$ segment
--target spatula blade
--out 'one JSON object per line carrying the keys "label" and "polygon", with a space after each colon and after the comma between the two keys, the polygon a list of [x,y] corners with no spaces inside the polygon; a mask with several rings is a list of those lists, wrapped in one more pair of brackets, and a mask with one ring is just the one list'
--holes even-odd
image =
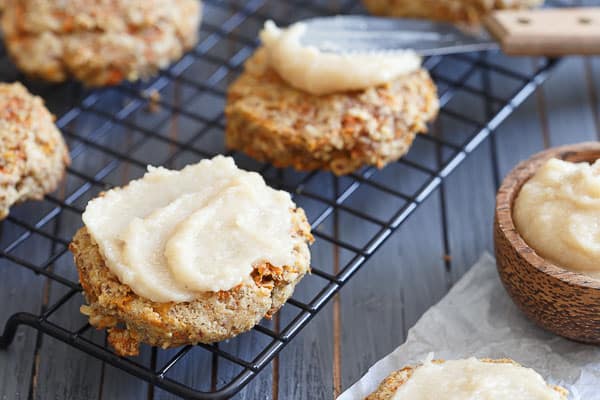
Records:
{"label": "spatula blade", "polygon": [[374,17],[359,15],[348,15],[350,16],[318,17],[302,21],[308,27],[302,38],[302,44],[315,46],[322,51],[340,53],[365,52],[384,52],[411,49],[424,56],[440,55],[497,49],[498,45],[485,31],[471,32],[448,23],[409,19],[388,18]]}

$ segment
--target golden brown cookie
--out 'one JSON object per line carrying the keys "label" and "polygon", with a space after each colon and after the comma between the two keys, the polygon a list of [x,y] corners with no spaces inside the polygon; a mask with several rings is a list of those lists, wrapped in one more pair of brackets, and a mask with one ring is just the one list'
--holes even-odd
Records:
{"label": "golden brown cookie", "polygon": [[31,95],[24,86],[19,83],[0,84],[0,220],[8,215],[10,207],[16,203],[31,199],[41,200],[45,194],[54,191],[64,175],[66,167],[70,161],[67,147],[60,132],[54,124],[54,117],[46,108],[41,98]]}
{"label": "golden brown cookie", "polygon": [[2,28],[4,32],[6,46],[12,59],[25,74],[54,82],[60,82],[72,77],[92,86],[112,85],[125,80],[134,80],[154,74],[158,69],[166,67],[196,43],[201,16],[201,3],[196,0],[67,0],[63,1],[43,0],[6,0],[6,6],[2,18]]}
{"label": "golden brown cookie", "polygon": [[426,123],[435,117],[439,107],[436,88],[427,71],[421,69],[381,86],[358,91],[317,96],[295,89],[282,80],[276,72],[268,67],[264,49],[260,49],[246,62],[244,72],[229,88],[225,112],[227,117],[226,136],[226,145],[231,149],[239,150],[258,160],[269,162],[278,167],[293,167],[299,170],[326,169],[339,175],[349,173],[365,165],[381,167],[399,158],[407,152],[417,133],[427,131]]}
{"label": "golden brown cookie", "polygon": [[135,294],[130,287],[120,282],[107,267],[97,246],[84,227],[77,232],[70,246],[74,256],[80,279],[88,305],[82,306],[81,311],[89,317],[89,323],[99,329],[107,328],[109,341],[119,355],[136,355],[141,342],[165,348],[196,343],[210,343],[228,339],[252,328],[264,317],[268,318],[278,310],[292,294],[295,286],[310,269],[310,256],[307,244],[313,241],[303,209],[291,210],[293,228],[292,237],[296,243],[294,251],[296,262],[294,267],[285,266],[280,268],[267,263],[254,266],[252,280],[227,291],[201,293],[194,301],[182,303],[156,303]]}

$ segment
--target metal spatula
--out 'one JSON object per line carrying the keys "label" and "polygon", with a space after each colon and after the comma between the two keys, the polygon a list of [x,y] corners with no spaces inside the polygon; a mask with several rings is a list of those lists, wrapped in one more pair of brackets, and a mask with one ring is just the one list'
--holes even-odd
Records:
{"label": "metal spatula", "polygon": [[403,49],[412,49],[425,56],[493,49],[499,46],[508,54],[518,55],[547,56],[557,56],[579,54],[600,54],[600,7],[530,10],[508,10],[496,11],[486,18],[483,25],[478,32],[462,29],[452,24],[419,20],[373,17],[357,15],[313,18],[303,21],[308,27],[301,41],[305,44],[315,46],[323,51],[336,53],[391,51]]}

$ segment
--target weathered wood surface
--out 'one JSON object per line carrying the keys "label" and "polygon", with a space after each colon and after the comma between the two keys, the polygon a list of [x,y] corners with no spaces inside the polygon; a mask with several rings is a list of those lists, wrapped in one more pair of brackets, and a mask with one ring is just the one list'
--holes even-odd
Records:
{"label": "weathered wood surface", "polygon": [[[545,147],[599,138],[600,60],[573,58],[564,61],[543,88],[531,97],[486,141],[476,150],[379,250],[328,305],[287,347],[272,365],[268,367],[235,398],[242,399],[331,399],[364,374],[370,365],[402,343],[408,330],[428,307],[436,303],[484,251],[492,251],[492,222],[496,182],[519,161]],[[30,329],[23,328],[9,350],[0,352],[0,399],[170,399],[175,397]],[[64,293],[64,288],[2,260],[0,264],[0,327],[11,313],[18,311],[38,312]],[[236,370],[220,361],[215,383],[211,371],[212,355],[199,349],[190,353],[170,376],[207,390]],[[358,240],[366,227],[356,225],[354,217],[341,213],[330,218],[319,228],[330,233],[335,231],[346,241]],[[324,241],[316,244],[313,253],[313,265],[330,272],[343,265],[347,254]],[[350,200],[352,206],[385,215],[399,206],[384,196],[373,198],[359,190]],[[314,14],[314,9],[302,8],[303,12],[294,14],[288,2],[270,1],[268,6],[258,7],[262,16],[271,15],[282,23]],[[160,127],[161,134],[176,135],[183,141],[202,127],[196,122],[182,116]],[[209,81],[224,89],[231,76],[222,79],[223,71],[213,65],[193,66],[187,76]],[[242,340],[223,344],[228,350],[243,354],[254,354],[264,342],[264,338],[250,335]],[[85,322],[76,310],[82,300],[75,298],[55,316],[56,320],[74,328]],[[411,191],[419,178],[399,168],[381,172],[400,189]],[[163,146],[156,144],[142,147],[131,155],[142,161],[156,163],[168,157]],[[45,239],[37,238],[31,243],[35,251],[20,249],[19,256],[44,260],[52,250]],[[145,349],[138,362],[159,366],[175,353]],[[511,59],[499,56],[496,62],[521,71],[531,71],[535,61],[528,58]],[[231,42],[215,44],[214,54],[246,56],[249,50]],[[206,20],[214,26],[221,26],[230,15],[222,8],[206,7]],[[418,146],[408,155],[435,166],[439,159],[427,146]],[[313,294],[314,285],[322,284],[314,275],[300,286],[295,296],[301,299]],[[260,19],[251,19],[242,23],[237,32],[251,38],[262,23]],[[115,183],[140,174],[140,169],[119,169],[106,179]],[[448,119],[440,119],[433,133],[460,132],[461,126]],[[202,97],[190,104],[214,114],[221,105],[207,97]],[[163,93],[165,101],[176,102],[188,95],[182,88],[167,87]],[[57,229],[66,237],[81,224],[74,217],[65,219]],[[478,117],[485,118],[485,109],[474,106],[466,99],[451,104],[453,108],[471,109]],[[211,130],[204,139],[216,151],[222,149],[223,141],[219,132]],[[73,273],[73,266],[65,255],[54,266],[67,276]],[[316,181],[325,196],[333,196],[330,178],[326,175]],[[159,117],[136,112],[137,123],[151,127]],[[503,85],[490,75],[489,92],[506,95]],[[176,167],[195,159],[193,154],[187,154],[173,161]],[[2,226],[5,241],[16,228],[5,221]],[[283,322],[297,310],[283,308],[279,317]],[[344,1],[322,0],[322,7],[345,5]],[[35,204],[19,207],[16,212],[25,213],[35,211]],[[82,158],[74,163],[93,169],[90,159]],[[93,127],[96,122],[90,120],[90,126],[76,126],[82,132]],[[89,331],[96,340],[103,340],[103,334]],[[266,325],[276,329],[276,319]]]}

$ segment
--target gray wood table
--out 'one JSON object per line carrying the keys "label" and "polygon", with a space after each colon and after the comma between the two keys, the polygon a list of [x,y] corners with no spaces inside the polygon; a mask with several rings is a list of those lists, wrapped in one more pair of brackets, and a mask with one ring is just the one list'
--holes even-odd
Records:
{"label": "gray wood table", "polygon": [[[403,342],[409,329],[429,307],[437,302],[483,253],[493,251],[492,226],[495,190],[501,178],[519,161],[542,149],[563,144],[598,139],[600,132],[599,102],[600,59],[573,57],[562,61],[542,88],[533,95],[466,159],[379,250],[342,290],[281,353],[269,366],[238,395],[236,399],[331,399],[361,377],[371,365]],[[169,399],[175,397],[51,338],[29,329],[21,329],[12,345],[5,351],[0,351],[0,399]],[[62,292],[27,271],[16,269],[2,263],[0,267],[0,328],[12,313],[19,311],[38,312]],[[210,360],[200,354],[189,358],[175,373],[189,381],[211,383]],[[336,267],[342,255],[315,246],[312,264]],[[77,298],[56,316],[62,323],[76,325],[83,320],[77,311],[82,299]],[[337,232],[348,237],[359,234],[364,227],[354,224],[350,218],[339,217],[335,222]],[[285,1],[279,7],[259,9],[263,16],[298,19],[303,15],[288,16]],[[31,259],[38,257],[37,252],[48,254],[47,243],[41,240],[31,248],[20,251],[20,256]],[[505,61],[524,70],[532,69],[537,61],[527,58],[516,58]],[[206,21],[217,24],[223,13],[223,9],[207,7]],[[392,206],[382,199],[359,198],[354,206],[375,202],[383,210]],[[165,128],[185,136],[185,123],[180,121]],[[260,20],[240,28],[243,34],[258,29]],[[412,175],[393,176],[408,188],[411,184]],[[223,51],[238,54],[234,44],[222,43]],[[121,170],[115,183],[127,176],[140,174]],[[70,263],[65,260],[66,274],[75,274]],[[69,223],[74,230],[81,223],[74,218]],[[242,351],[253,351],[253,343],[246,343]],[[139,150],[146,155],[159,149],[147,148]],[[502,91],[502,87],[494,87],[493,76],[490,90]],[[33,208],[24,208],[17,212],[32,212]],[[60,97],[50,104],[59,107]],[[215,111],[223,105],[213,101]],[[298,289],[309,292],[310,284]],[[153,357],[147,350],[141,358]],[[454,106],[469,107],[467,103]],[[357,6],[350,11],[361,11]]]}

